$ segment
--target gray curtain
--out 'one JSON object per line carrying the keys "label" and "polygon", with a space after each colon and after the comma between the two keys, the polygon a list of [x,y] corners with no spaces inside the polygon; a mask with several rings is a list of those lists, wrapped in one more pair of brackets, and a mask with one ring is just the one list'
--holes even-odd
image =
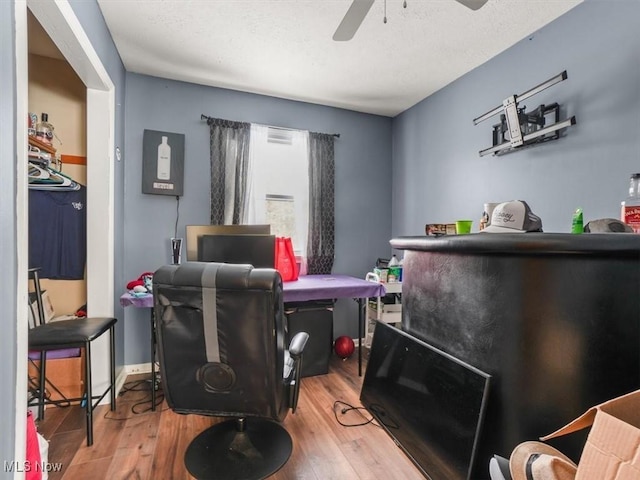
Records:
{"label": "gray curtain", "polygon": [[213,118],[208,118],[207,122],[210,127],[210,134],[211,198],[210,219],[211,225],[232,224],[239,224],[244,215],[247,191],[247,173],[249,162],[250,132],[250,123],[245,123]]}
{"label": "gray curtain", "polygon": [[334,136],[330,134],[314,133],[310,131],[309,136],[309,230],[307,252],[308,274],[330,274],[333,266],[335,250],[335,212],[334,189],[335,172],[334,149]]}

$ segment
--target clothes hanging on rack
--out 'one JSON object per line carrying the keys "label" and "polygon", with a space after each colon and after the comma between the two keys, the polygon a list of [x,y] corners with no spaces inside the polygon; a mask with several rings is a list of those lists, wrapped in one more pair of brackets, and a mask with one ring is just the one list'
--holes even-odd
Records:
{"label": "clothes hanging on rack", "polygon": [[29,268],[41,267],[40,278],[75,280],[84,278],[86,255],[86,187],[78,185],[77,190],[66,187],[59,187],[55,190],[29,188]]}
{"label": "clothes hanging on rack", "polygon": [[59,191],[79,191],[80,185],[67,175],[50,167],[46,162],[38,163],[40,162],[29,161],[28,166],[28,172],[29,190],[36,190]]}

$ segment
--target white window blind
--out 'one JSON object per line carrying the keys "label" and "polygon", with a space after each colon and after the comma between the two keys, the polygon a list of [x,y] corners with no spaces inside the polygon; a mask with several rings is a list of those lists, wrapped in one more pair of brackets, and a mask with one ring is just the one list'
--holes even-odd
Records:
{"label": "white window blind", "polygon": [[297,256],[302,257],[306,255],[309,210],[308,147],[308,132],[275,128],[252,124],[251,129],[249,184],[247,218],[245,223],[254,224],[270,224],[272,235],[291,237]]}

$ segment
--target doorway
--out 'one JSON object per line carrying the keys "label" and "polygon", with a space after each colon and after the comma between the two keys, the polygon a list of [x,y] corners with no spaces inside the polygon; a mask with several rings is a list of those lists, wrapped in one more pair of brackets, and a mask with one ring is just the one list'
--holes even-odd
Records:
{"label": "doorway", "polygon": [[[115,303],[114,282],[114,169],[115,87],[70,5],[66,0],[59,0],[55,2],[32,0],[23,1],[15,0],[16,32],[27,32],[26,8],[30,10],[86,87],[87,218],[101,221],[87,221],[87,244],[86,281],[88,316],[113,316]],[[20,271],[18,278],[21,285],[18,289],[18,304],[22,311],[17,320],[26,326],[27,302],[22,300],[26,298],[28,245],[27,195],[19,190],[27,186],[27,132],[21,133],[17,137],[24,140],[25,148],[17,149],[17,183],[19,191],[16,204],[17,216],[17,258]],[[28,80],[26,34],[16,34],[16,82],[19,86],[16,113],[16,122],[19,127],[28,116],[27,85]],[[107,337],[92,350],[92,382],[95,389],[104,389],[109,381],[108,342]],[[20,431],[26,411],[26,385],[16,390],[16,402],[24,395],[24,404],[16,407],[16,452],[23,450],[24,432]],[[26,333],[20,323],[17,328],[26,335],[19,335],[16,349],[18,378],[25,378],[26,371],[27,345]]]}

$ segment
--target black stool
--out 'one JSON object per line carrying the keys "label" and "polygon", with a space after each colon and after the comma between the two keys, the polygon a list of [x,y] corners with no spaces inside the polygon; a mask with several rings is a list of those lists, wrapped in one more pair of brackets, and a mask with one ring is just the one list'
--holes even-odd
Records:
{"label": "black stool", "polygon": [[[44,313],[37,269],[30,269],[29,274],[34,281],[39,309],[39,317],[35,326],[29,330],[28,341],[29,351],[40,351],[39,386],[38,395],[28,404],[39,406],[38,420],[42,420],[44,416],[45,405],[53,403],[45,397],[46,363],[46,355],[48,351],[69,348],[85,348],[85,362],[84,395],[80,397],[67,399],[71,402],[78,401],[86,401],[86,419],[87,445],[91,446],[93,442],[93,410],[106,395],[110,393],[111,410],[114,411],[116,407],[115,384],[115,334],[114,329],[117,319],[108,317],[102,318],[82,318],[44,323]],[[93,395],[92,389],[91,366],[91,342],[108,331],[110,335],[110,383],[101,395]]]}

